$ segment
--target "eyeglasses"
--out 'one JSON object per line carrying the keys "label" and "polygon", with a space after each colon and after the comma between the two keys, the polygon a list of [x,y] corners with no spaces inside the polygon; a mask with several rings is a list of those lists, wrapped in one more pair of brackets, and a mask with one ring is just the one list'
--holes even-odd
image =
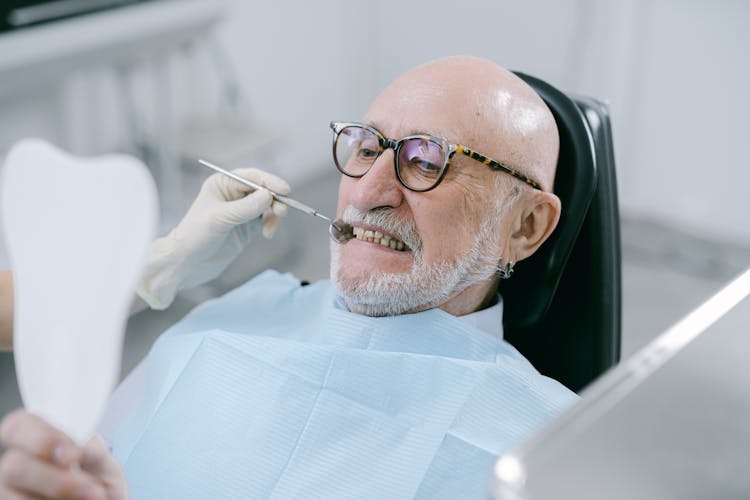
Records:
{"label": "eyeglasses", "polygon": [[458,152],[483,163],[492,169],[505,172],[537,189],[543,190],[540,184],[515,170],[459,144],[452,144],[444,139],[427,135],[410,135],[397,141],[386,137],[372,126],[353,122],[331,122],[330,126],[334,133],[333,142],[333,155],[336,166],[343,174],[356,178],[363,177],[381,154],[387,149],[393,149],[395,154],[395,169],[397,177],[403,186],[413,191],[422,192],[432,190],[443,180],[454,155]]}

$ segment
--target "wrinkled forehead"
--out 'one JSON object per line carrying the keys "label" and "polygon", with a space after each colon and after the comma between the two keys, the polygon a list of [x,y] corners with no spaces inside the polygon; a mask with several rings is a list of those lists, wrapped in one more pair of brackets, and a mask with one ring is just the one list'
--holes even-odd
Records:
{"label": "wrinkled forehead", "polygon": [[507,86],[495,81],[490,83],[473,81],[460,78],[447,79],[403,78],[390,85],[375,99],[364,118],[390,137],[401,137],[414,133],[428,133],[480,150],[518,168],[540,161],[531,142],[549,127],[549,111],[536,99],[532,99],[513,82]]}
{"label": "wrinkled forehead", "polygon": [[384,133],[392,137],[401,137],[416,133],[426,133],[454,141],[464,140],[478,128],[478,120],[471,119],[469,111],[473,106],[466,91],[457,92],[443,85],[427,82],[414,81],[407,84],[393,84],[384,90],[371,105],[363,120],[376,126]]}

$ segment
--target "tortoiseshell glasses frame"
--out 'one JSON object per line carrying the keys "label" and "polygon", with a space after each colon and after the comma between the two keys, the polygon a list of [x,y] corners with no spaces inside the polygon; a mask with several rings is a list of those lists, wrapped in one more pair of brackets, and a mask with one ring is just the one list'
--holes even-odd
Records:
{"label": "tortoiseshell glasses frame", "polygon": [[[458,152],[484,164],[492,170],[505,172],[538,190],[543,190],[539,183],[516,170],[462,145],[451,143],[442,138],[421,134],[411,135],[398,140],[388,138],[374,127],[369,125],[357,122],[331,122],[330,126],[334,134],[332,147],[334,160],[336,166],[340,172],[350,177],[357,178],[363,177],[381,154],[387,149],[393,149],[395,154],[394,166],[398,180],[408,189],[418,192],[427,192],[438,186],[445,176],[453,156]],[[342,132],[348,129],[369,132],[378,140],[378,152],[368,150],[369,156],[361,160],[361,171],[356,172],[348,171],[345,167],[350,163],[348,158],[342,166],[339,156],[338,143]],[[403,144],[416,144],[422,150],[426,147],[439,147],[442,155],[442,165],[433,165],[426,162],[420,157],[415,156],[420,163],[420,170],[424,164],[430,165],[429,176],[421,176],[424,180],[425,185],[419,186],[411,185],[402,171],[401,160]]]}

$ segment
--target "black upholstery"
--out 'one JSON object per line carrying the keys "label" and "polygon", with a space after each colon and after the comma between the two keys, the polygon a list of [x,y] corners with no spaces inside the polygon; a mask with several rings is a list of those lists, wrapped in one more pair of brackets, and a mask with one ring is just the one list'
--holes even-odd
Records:
{"label": "black upholstery", "polygon": [[502,282],[505,338],[530,360],[540,372],[558,380],[574,391],[578,391],[619,360],[621,320],[621,268],[620,231],[613,149],[607,105],[590,98],[569,97],[545,82],[517,72],[544,99],[554,115],[560,134],[560,152],[554,190],[562,202],[562,214],[557,228],[546,243],[531,257],[517,264],[512,279]]}

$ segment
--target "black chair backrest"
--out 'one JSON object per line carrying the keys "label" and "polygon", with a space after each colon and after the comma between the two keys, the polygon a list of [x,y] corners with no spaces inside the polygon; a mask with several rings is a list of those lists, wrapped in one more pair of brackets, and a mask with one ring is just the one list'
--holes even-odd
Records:
{"label": "black chair backrest", "polygon": [[503,282],[501,290],[504,300],[504,324],[505,338],[530,360],[540,372],[558,380],[574,391],[578,391],[619,360],[621,325],[621,262],[619,217],[613,149],[608,110],[605,104],[587,97],[570,97],[543,81],[522,73],[516,73],[542,97],[554,115],[560,135],[560,151],[554,188],[563,205],[559,225],[549,239],[533,256],[517,264],[512,279]]}

